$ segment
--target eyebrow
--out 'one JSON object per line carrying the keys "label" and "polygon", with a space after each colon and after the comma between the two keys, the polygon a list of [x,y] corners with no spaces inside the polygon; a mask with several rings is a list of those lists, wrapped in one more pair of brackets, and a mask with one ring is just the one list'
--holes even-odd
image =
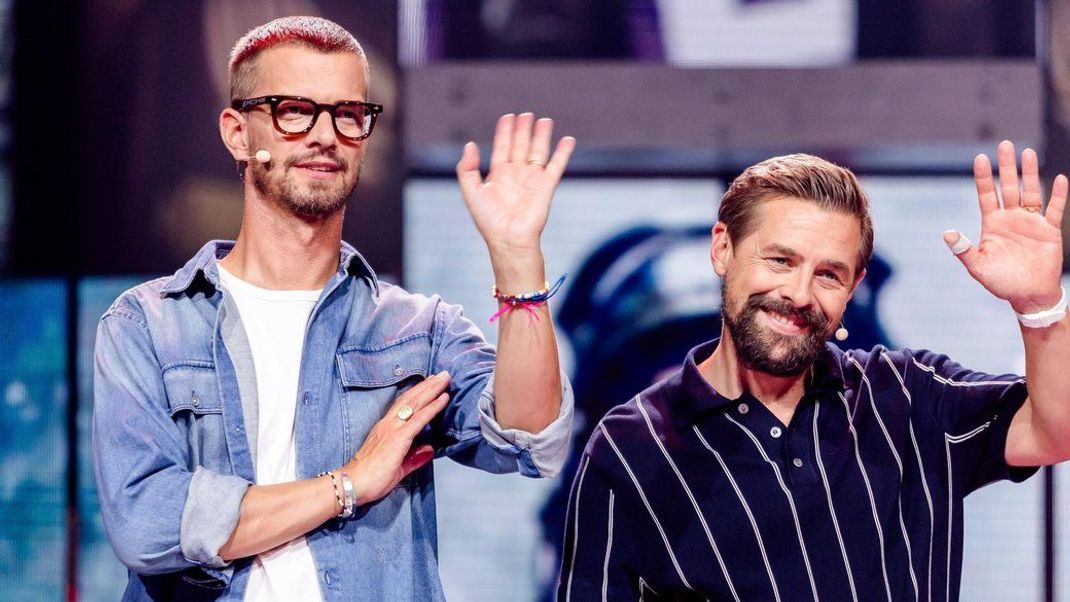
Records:
{"label": "eyebrow", "polygon": [[[796,250],[777,243],[769,243],[764,250],[767,252],[771,252],[793,258],[798,258],[802,256]],[[824,265],[835,271],[840,273],[841,277],[846,277],[853,272],[848,265],[838,260],[826,260],[820,261],[821,265]]]}

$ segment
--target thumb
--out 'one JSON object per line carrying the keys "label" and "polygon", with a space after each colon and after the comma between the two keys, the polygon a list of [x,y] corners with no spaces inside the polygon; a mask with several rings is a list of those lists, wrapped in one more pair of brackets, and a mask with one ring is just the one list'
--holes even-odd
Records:
{"label": "thumb", "polygon": [[401,468],[404,476],[405,476],[418,469],[433,459],[435,454],[434,449],[430,444],[423,444],[414,447],[407,453],[402,462]]}
{"label": "thumb", "polygon": [[962,263],[971,275],[976,275],[975,272],[976,263],[979,253],[966,236],[957,230],[948,230],[943,233],[943,240],[948,247]]}
{"label": "thumb", "polygon": [[475,143],[470,141],[464,145],[461,157],[456,166],[456,173],[459,184],[466,201],[473,195],[475,191],[483,182],[479,169],[480,167],[480,157],[478,147]]}

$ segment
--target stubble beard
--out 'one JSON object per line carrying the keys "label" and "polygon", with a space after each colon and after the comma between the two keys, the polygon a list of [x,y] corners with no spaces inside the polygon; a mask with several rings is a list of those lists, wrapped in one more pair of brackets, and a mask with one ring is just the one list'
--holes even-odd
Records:
{"label": "stubble beard", "polygon": [[[825,350],[829,320],[822,312],[809,308],[799,310],[785,300],[771,298],[763,294],[751,295],[737,311],[732,306],[734,301],[728,297],[728,278],[722,280],[722,319],[734,344],[739,360],[751,369],[776,376],[784,377],[801,375],[813,365]],[[803,333],[795,336],[785,335],[771,330],[759,322],[759,314],[762,310],[773,314],[790,315],[809,328]]]}
{"label": "stubble beard", "polygon": [[328,155],[328,158],[338,163],[344,176],[337,182],[304,181],[300,183],[286,176],[287,171],[293,168],[296,164],[322,155],[300,157],[291,157],[281,166],[271,171],[257,167],[251,169],[253,183],[259,193],[300,217],[307,218],[325,218],[341,210],[349,196],[358,184],[361,166],[358,162],[351,175],[347,161],[334,155]]}

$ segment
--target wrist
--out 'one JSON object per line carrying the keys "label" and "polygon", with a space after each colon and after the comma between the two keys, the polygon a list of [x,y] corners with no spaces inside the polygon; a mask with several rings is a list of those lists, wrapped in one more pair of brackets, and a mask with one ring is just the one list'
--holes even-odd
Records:
{"label": "wrist", "polygon": [[362,481],[363,471],[358,469],[355,462],[351,461],[338,469],[338,473],[345,473],[349,479],[355,492],[354,503],[354,507],[358,507],[373,500],[365,499],[365,495],[368,489]]}
{"label": "wrist", "polygon": [[1067,299],[1065,289],[1060,289],[1060,295],[1057,302],[1053,305],[1039,310],[1025,313],[1017,312],[1017,317],[1022,326],[1026,328],[1045,328],[1062,321],[1065,317],[1067,313]]}
{"label": "wrist", "polygon": [[1012,308],[1017,314],[1022,315],[1031,314],[1045,311],[1055,309],[1062,299],[1064,294],[1063,289],[1058,286],[1052,290],[1044,294],[1010,301]]}
{"label": "wrist", "polygon": [[518,293],[537,290],[543,287],[546,280],[544,259],[540,250],[534,252],[518,253],[491,253],[491,260],[494,277],[494,283],[500,291],[511,293]]}

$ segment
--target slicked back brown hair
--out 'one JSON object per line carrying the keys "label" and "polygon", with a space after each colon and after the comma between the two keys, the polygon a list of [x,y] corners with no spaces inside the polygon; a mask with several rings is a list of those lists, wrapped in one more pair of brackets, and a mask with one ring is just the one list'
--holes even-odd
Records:
{"label": "slicked back brown hair", "polygon": [[861,239],[856,276],[866,267],[873,252],[873,228],[870,216],[868,199],[857,178],[850,170],[815,156],[806,154],[793,154],[771,158],[749,167],[734,180],[722,198],[718,213],[718,221],[723,222],[733,243],[742,240],[756,228],[756,209],[761,202],[789,198],[810,201],[824,209],[842,212],[855,216],[860,222]]}

